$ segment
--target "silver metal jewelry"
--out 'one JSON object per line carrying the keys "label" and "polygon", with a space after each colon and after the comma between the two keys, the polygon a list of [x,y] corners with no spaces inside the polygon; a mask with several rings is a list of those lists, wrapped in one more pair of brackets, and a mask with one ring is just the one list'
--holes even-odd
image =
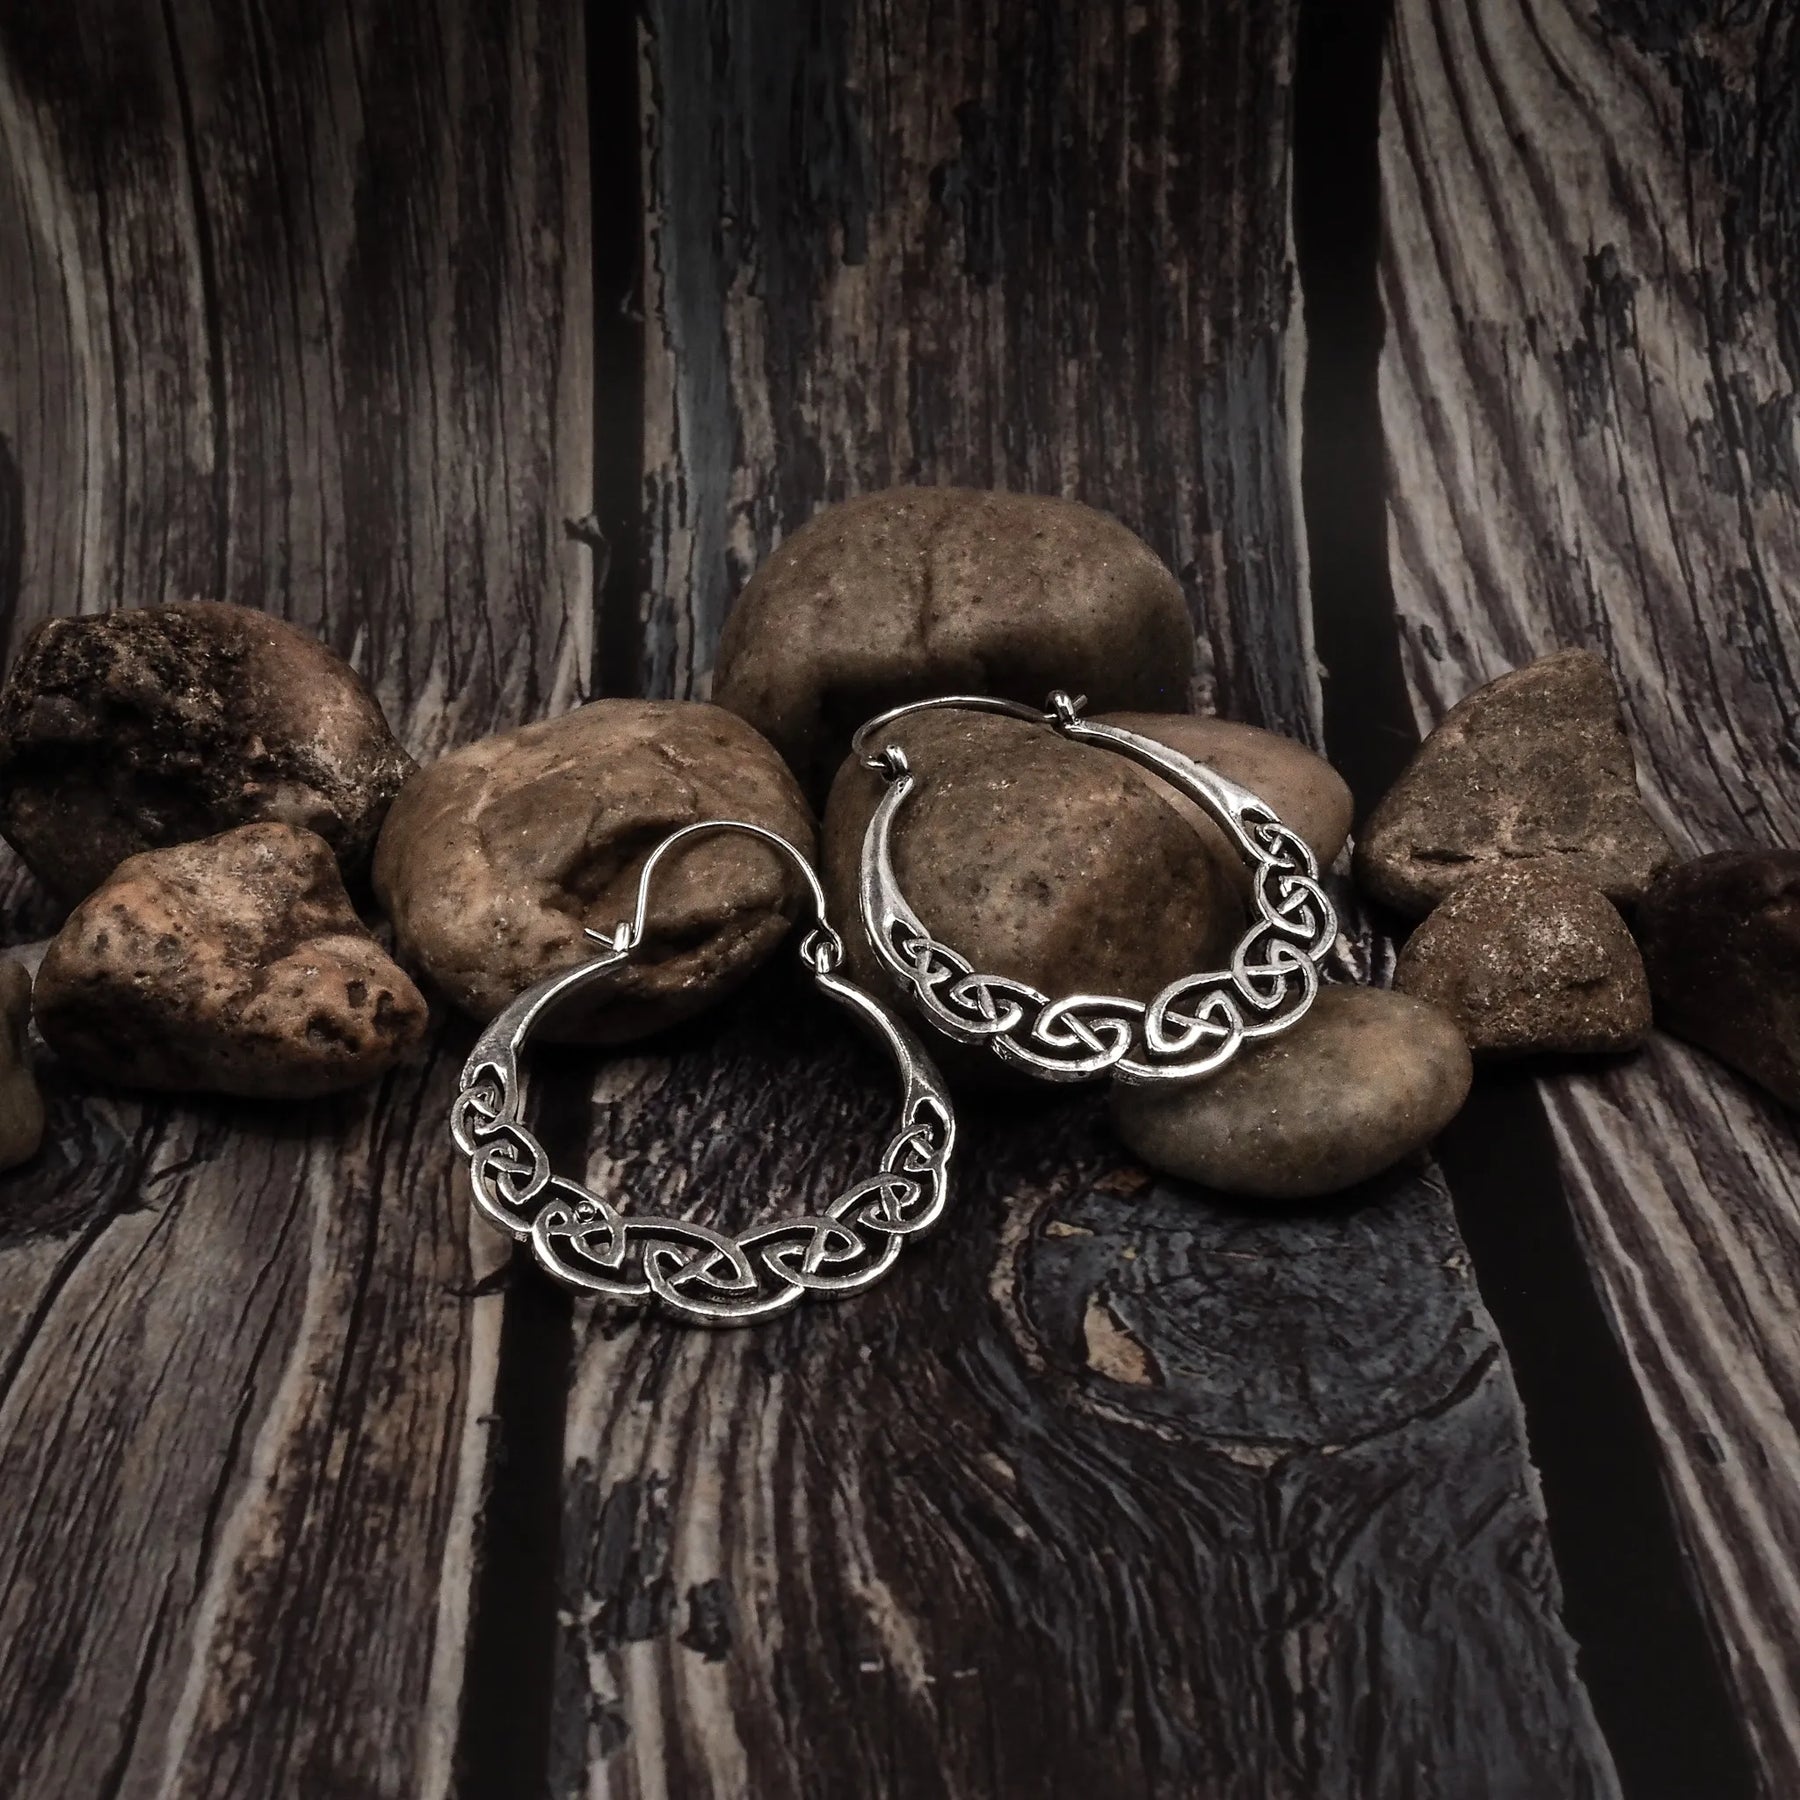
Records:
{"label": "silver metal jewelry", "polygon": [[[1109,1072],[1127,1084],[1190,1080],[1214,1073],[1250,1041],[1286,1031],[1307,1012],[1319,987],[1319,965],[1337,938],[1336,913],[1319,884],[1313,851],[1260,797],[1174,749],[1130,731],[1081,718],[1082,701],[1059,691],[1050,696],[1048,712],[986,696],[946,696],[894,708],[863,724],[852,741],[852,752],[889,784],[867,827],[861,850],[859,898],[863,922],[882,963],[913,992],[929,1023],[957,1041],[988,1044],[1002,1059],[1043,1079],[1070,1082]],[[902,746],[888,741],[872,753],[868,745],[902,717],[930,709],[964,709],[1009,715],[1050,727],[1068,739],[1116,751],[1153,772],[1206,809],[1250,867],[1255,917],[1224,970],[1186,975],[1148,1001],[1077,993],[1055,1000],[1022,982],[980,972],[921,923],[900,891],[891,859],[893,822],[917,783]]]}
{"label": "silver metal jewelry", "polygon": [[[904,1242],[934,1225],[946,1202],[956,1126],[948,1092],[934,1064],[907,1028],[873,997],[838,974],[843,942],[830,926],[820,881],[799,849],[771,830],[739,821],[708,819],[675,830],[656,847],[641,871],[634,918],[609,933],[586,932],[606,949],[592,959],[537,983],[518,996],[484,1031],[463,1069],[450,1132],[468,1162],[476,1207],[486,1219],[516,1239],[529,1242],[540,1266],[574,1288],[620,1300],[656,1301],[684,1320],[712,1325],[769,1318],[807,1296],[850,1294],[867,1288],[891,1268]],[[805,879],[815,921],[798,946],[818,988],[864,1023],[892,1057],[903,1087],[900,1127],[886,1146],[877,1172],[857,1182],[823,1213],[781,1219],[732,1236],[691,1220],[633,1213],[550,1169],[544,1148],[523,1122],[525,1090],[518,1059],[533,1028],[557,1002],[614,974],[642,945],[652,875],[667,853],[698,836],[725,831],[745,832],[783,852]]]}

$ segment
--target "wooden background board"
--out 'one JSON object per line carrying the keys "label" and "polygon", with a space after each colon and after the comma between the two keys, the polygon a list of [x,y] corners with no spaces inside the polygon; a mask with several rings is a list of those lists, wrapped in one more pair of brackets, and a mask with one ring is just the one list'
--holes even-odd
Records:
{"label": "wooden background board", "polygon": [[[370,672],[399,734],[418,753],[573,702],[584,692],[592,633],[587,553],[560,530],[586,499],[592,444],[582,22],[568,7],[401,0],[327,10],[129,2],[0,11],[0,486],[12,495],[1,604],[9,648],[39,615],[204,595],[265,606],[321,633]],[[495,1256],[452,1182],[442,1123],[459,1058],[455,1042],[368,1094],[317,1107],[177,1106],[55,1091],[51,1150],[6,1182],[0,1261],[5,1360],[0,1435],[0,1789],[12,1796],[430,1794],[449,1791],[499,1318],[476,1284]],[[31,936],[45,918],[15,868],[5,881],[8,930]]]}
{"label": "wooden background board", "polygon": [[[1383,113],[1384,296],[1391,327],[1380,380],[1389,465],[1393,570],[1406,671],[1421,723],[1501,669],[1560,645],[1591,644],[1619,674],[1648,798],[1687,851],[1795,842],[1800,813],[1794,722],[1800,714],[1800,485],[1794,432],[1800,329],[1794,289],[1800,8],[1525,2],[1514,8],[1406,0],[1398,8]],[[1542,1089],[1583,1245],[1654,1426],[1697,1583],[1769,1796],[1800,1790],[1800,1169],[1793,1118],[1699,1054],[1660,1040],[1638,1061],[1547,1078]]]}
{"label": "wooden background board", "polygon": [[[822,501],[894,480],[988,482],[1077,495],[1132,523],[1182,576],[1203,651],[1194,699],[1375,766],[1464,687],[1553,642],[1598,641],[1622,670],[1659,801],[1696,845],[1792,831],[1786,571],[1792,480],[1784,7],[1658,10],[1399,4],[1380,86],[1381,8],[1343,8],[1368,54],[1341,58],[1315,4],[650,1],[641,9],[423,0],[323,9],[137,0],[0,12],[0,603],[9,649],[38,616],[203,593],[265,606],[318,630],[366,670],[416,754],[609,692],[703,695],[719,623],[748,570]],[[1591,1703],[1569,1632],[1519,1394],[1436,1166],[1395,1173],[1343,1204],[1255,1215],[1137,1170],[1081,1097],[973,1109],[956,1217],[873,1295],[753,1331],[709,1336],[562,1303],[470,1223],[441,1127],[466,1028],[447,1026],[427,1067],[311,1109],[151,1104],[57,1086],[46,1155],[0,1185],[0,1788],[25,1796],[268,1794],[1526,1796],[1696,1791],[1628,1715],[1648,1684]],[[1765,1793],[1792,1786],[1792,1127],[1691,1054],[1666,1048],[1634,1067],[1543,1087],[1584,1254],[1655,1444]],[[886,1080],[772,971],[725,1012],[641,1053],[545,1070],[546,1140],[647,1202],[709,1209],[829,1194],[883,1129]],[[1303,339],[1295,262],[1296,26],[1311,24],[1309,107],[1348,87],[1370,133],[1314,127],[1311,160],[1374,158],[1379,88],[1389,346],[1362,435],[1318,432],[1301,506]],[[1380,607],[1328,628],[1404,661],[1412,719],[1360,714],[1320,681],[1307,519],[1376,470],[1385,426],[1398,640]],[[8,935],[40,937],[53,916],[9,865]],[[1353,918],[1348,963],[1385,967],[1380,930]],[[1534,1182],[1509,1114],[1494,1156]]]}
{"label": "wooden background board", "polygon": [[[549,1790],[559,1794],[1612,1794],[1613,1773],[1573,1667],[1512,1387],[1434,1174],[1392,1177],[1355,1206],[1264,1222],[1147,1178],[1109,1143],[1093,1102],[971,1116],[962,1195],[945,1236],[854,1307],[717,1339],[576,1309]],[[1297,514],[1298,339],[1288,201],[1294,7],[1093,7],[1069,2],[1028,14],[1000,4],[852,10],[786,37],[767,8],[652,5],[644,32],[647,330],[643,678],[654,692],[701,692],[724,604],[756,560],[827,498],[901,479],[999,484],[1070,493],[1128,518],[1185,578],[1206,656],[1201,698],[1318,741],[1321,720]],[[588,1177],[660,1207],[831,1196],[880,1129],[881,1074],[757,997],[674,1052],[616,1058],[603,1075]]]}
{"label": "wooden background board", "polygon": [[983,0],[913,0],[898,13],[875,5],[786,7],[757,0],[672,0],[647,7],[643,32],[647,194],[645,463],[647,576],[641,678],[646,692],[702,696],[728,600],[774,543],[826,501],[889,483],[927,481],[1075,493],[1105,479],[1109,503],[1162,552],[1195,600],[1201,633],[1197,701],[1304,735],[1316,732],[1317,684],[1307,639],[1292,408],[1299,396],[1285,157],[1294,9],[1050,4],[1025,13]]}

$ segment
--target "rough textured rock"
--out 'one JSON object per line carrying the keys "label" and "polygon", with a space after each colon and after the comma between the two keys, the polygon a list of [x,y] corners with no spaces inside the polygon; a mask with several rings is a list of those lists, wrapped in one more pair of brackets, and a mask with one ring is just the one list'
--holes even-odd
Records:
{"label": "rough textured rock", "polygon": [[360,924],[329,845],[314,833],[281,824],[259,824],[129,858],[70,917],[40,964],[32,1003],[40,1034],[60,1057],[89,1076],[134,1087],[280,1098],[306,1098],[368,1082],[411,1054],[423,1040],[429,1014],[420,992]]}
{"label": "rough textured rock", "polygon": [[[1348,841],[1354,805],[1348,785],[1330,764],[1299,741],[1252,726],[1211,717],[1174,714],[1116,713],[1097,720],[1158,740],[1258,794],[1313,850],[1321,868],[1329,867]],[[1138,772],[1187,816],[1245,888],[1249,879],[1239,856],[1201,808],[1175,794],[1148,770]]]}
{"label": "rough textured rock", "polygon": [[1642,804],[1613,681],[1604,661],[1586,650],[1549,656],[1475,690],[1449,711],[1375,810],[1359,835],[1355,874],[1369,893],[1414,917],[1422,916],[1475,871],[1501,863],[1530,861],[1593,885],[1618,903],[1635,902],[1673,852]]}
{"label": "rough textured rock", "polygon": [[[1223,965],[1244,923],[1243,909],[1221,866],[1171,798],[1117,754],[1065,741],[1046,728],[991,714],[939,712],[903,720],[892,735],[906,749],[920,783],[896,823],[893,846],[896,875],[914,911],[980,970],[1021,980],[1051,995],[1082,991],[1146,999],[1185,972]],[[847,759],[831,791],[823,826],[823,878],[856,977],[882,993],[894,992],[871,949],[857,909],[857,874],[864,829],[885,787],[879,777]],[[986,1078],[1001,1086],[1020,1085],[987,1050],[965,1050],[932,1034],[930,1046],[953,1079]]]}
{"label": "rough textured rock", "polygon": [[1491,868],[1471,876],[1413,932],[1396,963],[1394,987],[1440,1007],[1454,1019],[1474,1053],[1497,1058],[1540,1052],[1586,1053],[1626,1051],[1641,1044],[1651,1025],[1650,995],[1639,950],[1617,908],[1597,889],[1533,863]]}
{"label": "rough textured rock", "polygon": [[1704,1048],[1761,1084],[1790,1107],[1800,1108],[1800,851],[1755,850],[1713,854],[1666,869],[1651,887],[1638,914],[1639,935],[1659,1025]]}
{"label": "rough textured rock", "polygon": [[1087,694],[1092,708],[1184,709],[1193,662],[1193,630],[1179,583],[1148,547],[1115,519],[1079,504],[1047,497],[947,488],[896,488],[830,507],[782,544],[757,571],[726,620],[715,671],[713,697],[771,739],[813,797],[826,791],[858,723],[889,706],[939,693],[985,693],[1042,706],[1054,687]]}
{"label": "rough textured rock", "polygon": [[0,960],[0,1169],[9,1169],[33,1157],[42,1140],[45,1120],[44,1106],[30,1065],[25,1038],[31,1010],[32,977],[19,961]]}
{"label": "rough textured rock", "polygon": [[352,879],[364,872],[383,816],[411,767],[365,682],[327,646],[268,615],[242,607],[192,601],[156,608],[44,621],[29,638],[0,692],[0,829],[36,874],[68,903],[90,892],[128,855],[265,819],[303,827],[325,838]]}
{"label": "rough textured rock", "polygon": [[[583,927],[609,930],[634,914],[638,876],[649,854],[670,830],[705,818],[733,818],[770,827],[812,857],[816,835],[806,803],[774,750],[737,717],[709,704],[620,700],[598,701],[569,714],[470,745],[423,769],[408,783],[389,815],[375,858],[375,884],[403,951],[459,1008],[489,1019],[526,986],[595,952]],[[658,868],[645,949],[604,994],[546,1026],[569,1040],[598,1043],[627,1041],[691,1016],[729,993],[777,948],[794,917],[798,889],[780,854],[739,833],[701,839]]]}
{"label": "rough textured rock", "polygon": [[1125,1143],[1151,1166],[1226,1192],[1272,1199],[1298,1199],[1334,1192],[1365,1179],[1423,1147],[1460,1109],[1472,1080],[1472,1058],[1453,1022],[1439,1009],[1404,995],[1362,987],[1328,986],[1299,1024],[1277,1038],[1249,1047],[1212,1079],[1191,1084],[1112,1088],[1113,1121]]}

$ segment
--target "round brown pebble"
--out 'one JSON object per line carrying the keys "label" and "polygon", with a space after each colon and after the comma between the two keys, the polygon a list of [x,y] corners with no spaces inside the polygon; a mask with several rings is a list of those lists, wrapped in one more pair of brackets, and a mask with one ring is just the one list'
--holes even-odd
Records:
{"label": "round brown pebble", "polygon": [[69,904],[90,892],[127,856],[266,819],[303,827],[325,838],[350,876],[364,874],[382,817],[411,767],[363,678],[322,642],[256,609],[198,601],[110,614],[46,619],[30,636],[0,692],[0,829],[37,876]]}
{"label": "round brown pebble", "polygon": [[1386,990],[1334,985],[1325,987],[1304,1019],[1276,1038],[1247,1047],[1214,1077],[1193,1084],[1132,1086],[1114,1083],[1111,1113],[1126,1146],[1154,1168],[1225,1192],[1267,1199],[1299,1199],[1336,1192],[1366,1179],[1422,1148],[1460,1110],[1472,1081],[1472,1059],[1454,1023],[1438,1008]]}
{"label": "round brown pebble", "polygon": [[1642,804],[1614,681],[1606,664],[1593,652],[1578,650],[1545,657],[1471,692],[1434,728],[1359,834],[1355,865],[1358,882],[1375,897],[1416,919],[1485,868],[1531,862],[1598,888],[1616,903],[1636,902],[1673,850]]}
{"label": "round brown pebble", "polygon": [[42,1142],[46,1111],[29,1062],[26,1037],[31,1010],[32,976],[16,959],[0,960],[0,1169],[9,1169],[33,1157]]}
{"label": "round brown pebble", "polygon": [[1456,1021],[1473,1053],[1495,1059],[1534,1053],[1595,1053],[1627,1051],[1640,1045],[1651,1026],[1650,998],[1642,958],[1620,913],[1598,889],[1530,863],[1473,874],[1415,930],[1396,961],[1395,988],[1441,1007]]}
{"label": "round brown pebble", "polygon": [[[774,750],[740,719],[710,704],[601,700],[570,713],[466,746],[419,771],[398,797],[381,835],[374,865],[375,888],[395,927],[401,953],[463,1011],[486,1021],[534,982],[596,953],[583,928],[610,931],[633,916],[639,875],[651,851],[674,828],[708,818],[738,819],[770,828],[811,858],[816,837],[807,804]],[[703,838],[659,866],[641,953],[603,991],[549,1023],[567,1041],[619,1044],[685,1019],[727,995],[772,954],[788,931],[796,910],[795,878],[776,852],[737,832]]]}
{"label": "round brown pebble", "polygon": [[[1007,976],[1055,997],[1075,991],[1147,999],[1184,973],[1223,965],[1243,924],[1242,906],[1220,866],[1169,796],[1137,778],[1133,765],[1114,753],[1068,742],[1043,726],[991,715],[947,711],[917,715],[897,724],[890,738],[904,747],[920,784],[895,822],[893,857],[900,888],[924,924],[984,973]],[[880,777],[849,759],[833,785],[823,827],[822,876],[857,979],[886,993],[894,990],[868,941],[857,906],[857,876],[864,829],[885,787]],[[989,1051],[950,1045],[934,1035],[930,1046],[952,1077],[1019,1084]]]}
{"label": "round brown pebble", "polygon": [[329,845],[311,831],[263,823],[128,858],[72,914],[43,957],[32,998],[38,1030],[59,1057],[88,1076],[128,1086],[174,1092],[205,1091],[249,1097],[305,1098],[364,1084],[412,1054],[422,1043],[429,1017],[422,995],[358,921]]}
{"label": "round brown pebble", "polygon": [[1638,928],[1658,1023],[1750,1076],[1789,1107],[1800,1108],[1800,851],[1751,850],[1715,853],[1677,865],[1657,877],[1639,911]]}
{"label": "round brown pebble", "polygon": [[[1178,714],[1116,713],[1096,720],[1156,740],[1252,791],[1310,846],[1321,869],[1329,868],[1345,845],[1352,822],[1353,800],[1346,782],[1325,759],[1294,739],[1253,726],[1211,717]],[[1148,770],[1138,772],[1186,816],[1241,887],[1248,887],[1249,870],[1207,813]]]}
{"label": "round brown pebble", "polygon": [[1055,687],[1087,694],[1092,709],[1183,709],[1194,659],[1194,632],[1179,582],[1141,539],[1117,521],[1084,505],[1052,497],[923,486],[883,490],[828,508],[783,543],[757,570],[725,622],[713,684],[714,701],[746,719],[776,745],[811,796],[823,795],[861,721],[902,702],[944,693],[989,694],[1041,706]]}

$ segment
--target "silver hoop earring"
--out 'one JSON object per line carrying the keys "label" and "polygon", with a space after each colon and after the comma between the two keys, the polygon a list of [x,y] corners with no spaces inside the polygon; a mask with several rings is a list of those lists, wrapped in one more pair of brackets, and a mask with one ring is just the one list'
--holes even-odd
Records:
{"label": "silver hoop earring", "polygon": [[[483,1032],[464,1068],[451,1117],[451,1137],[468,1162],[475,1203],[484,1218],[517,1240],[529,1242],[536,1260],[550,1275],[572,1287],[622,1301],[655,1301],[689,1323],[732,1324],[768,1318],[808,1296],[849,1294],[868,1288],[891,1268],[905,1242],[935,1224],[947,1200],[956,1126],[948,1092],[932,1061],[905,1026],[871,995],[838,975],[844,945],[828,922],[824,893],[810,864],[788,840],[758,825],[711,819],[676,829],[651,852],[640,877],[634,918],[609,933],[587,931],[606,950],[589,961],[548,977],[519,995]],[[632,1214],[576,1182],[551,1172],[544,1148],[523,1123],[525,1092],[518,1059],[532,1030],[555,1004],[617,971],[642,944],[652,875],[667,853],[700,835],[728,831],[748,833],[782,852],[804,877],[815,921],[798,948],[818,988],[867,1026],[895,1062],[903,1090],[899,1128],[886,1147],[877,1172],[857,1182],[823,1213],[777,1220],[734,1236],[685,1219]]]}
{"label": "silver hoop earring", "polygon": [[[852,739],[852,752],[889,784],[867,827],[861,850],[859,900],[863,922],[881,962],[910,990],[930,1024],[958,1042],[988,1044],[998,1056],[1042,1079],[1073,1082],[1107,1072],[1131,1084],[1197,1079],[1222,1068],[1246,1042],[1288,1030],[1307,1012],[1319,987],[1319,965],[1336,939],[1337,915],[1320,886],[1313,851],[1260,797],[1159,742],[1080,717],[1081,701],[1057,691],[1045,712],[987,696],[948,696],[898,707],[865,723]],[[889,741],[871,755],[867,746],[898,719],[932,709],[965,709],[1008,715],[1051,727],[1067,739],[1116,751],[1149,770],[1206,809],[1250,867],[1255,918],[1224,970],[1189,975],[1170,984],[1148,1002],[1078,993],[1054,1000],[1021,982],[979,972],[921,923],[900,891],[891,859],[893,823],[917,782],[902,746]]]}

